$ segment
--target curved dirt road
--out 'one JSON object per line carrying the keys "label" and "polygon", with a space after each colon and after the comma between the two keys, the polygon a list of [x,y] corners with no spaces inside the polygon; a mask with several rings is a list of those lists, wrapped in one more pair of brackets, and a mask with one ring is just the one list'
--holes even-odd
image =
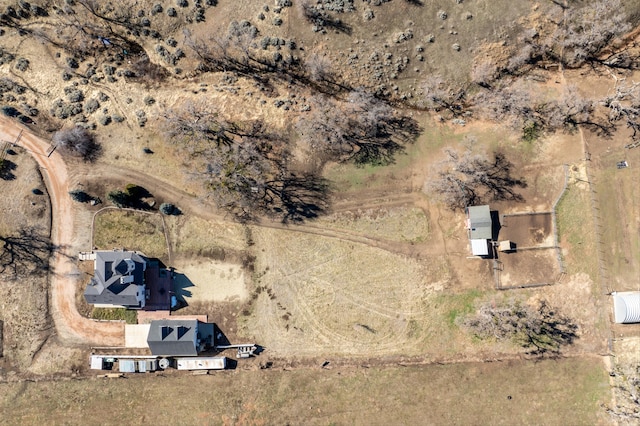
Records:
{"label": "curved dirt road", "polygon": [[[49,142],[38,137],[24,129],[18,144],[28,150],[40,166],[51,199],[52,217],[52,243],[62,248],[54,256],[52,263],[53,271],[50,276],[51,290],[51,299],[50,308],[58,336],[68,343],[90,344],[94,346],[124,346],[124,325],[120,323],[99,322],[88,319],[80,315],[75,304],[75,292],[77,278],[75,260],[78,254],[71,249],[70,244],[73,239],[74,218],[71,198],[68,196],[69,186],[66,166],[61,156],[56,151],[48,158],[46,154],[49,147]],[[5,118],[0,118],[0,139],[13,142],[23,128]]]}

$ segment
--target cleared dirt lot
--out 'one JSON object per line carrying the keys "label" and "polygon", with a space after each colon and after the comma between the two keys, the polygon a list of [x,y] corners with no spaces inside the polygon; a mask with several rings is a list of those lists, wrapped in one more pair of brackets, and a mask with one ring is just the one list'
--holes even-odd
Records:
{"label": "cleared dirt lot", "polygon": [[500,273],[500,283],[502,287],[529,285],[538,284],[552,284],[557,280],[561,271],[558,262],[556,249],[552,248],[543,249],[523,250],[510,253],[499,253],[499,261],[502,265],[503,269]]}
{"label": "cleared dirt lot", "polygon": [[531,213],[529,214],[505,215],[501,217],[501,228],[499,234],[499,240],[508,240],[516,244],[517,248],[536,247],[549,247],[554,245],[552,230],[552,217],[551,213]]}
{"label": "cleared dirt lot", "polygon": [[187,304],[198,302],[214,302],[218,301],[241,302],[248,298],[248,292],[245,282],[246,277],[241,265],[237,264],[196,257],[187,259],[178,260],[173,263],[176,275],[174,286],[178,295],[182,297]]}

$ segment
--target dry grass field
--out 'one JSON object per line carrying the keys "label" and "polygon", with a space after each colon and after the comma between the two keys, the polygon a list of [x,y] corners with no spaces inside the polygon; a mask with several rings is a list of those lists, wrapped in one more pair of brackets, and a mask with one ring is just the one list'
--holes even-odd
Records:
{"label": "dry grass field", "polygon": [[600,405],[606,404],[610,396],[607,376],[599,358],[579,357],[536,362],[509,361],[481,364],[420,365],[401,367],[372,366],[368,368],[338,367],[331,369],[294,369],[286,372],[275,366],[270,370],[216,372],[208,376],[170,375],[142,375],[119,380],[97,379],[11,383],[0,383],[0,409],[3,413],[0,425],[26,424],[106,425],[127,424],[297,424],[301,422],[311,425],[344,424],[435,424],[460,425],[477,424],[510,425],[518,424],[575,425],[608,424]]}

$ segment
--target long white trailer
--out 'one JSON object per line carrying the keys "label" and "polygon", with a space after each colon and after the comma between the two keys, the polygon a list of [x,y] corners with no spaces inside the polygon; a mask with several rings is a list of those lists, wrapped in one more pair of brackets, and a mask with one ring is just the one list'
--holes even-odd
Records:
{"label": "long white trailer", "polygon": [[222,370],[226,368],[226,357],[190,357],[188,358],[174,358],[175,363],[177,370]]}

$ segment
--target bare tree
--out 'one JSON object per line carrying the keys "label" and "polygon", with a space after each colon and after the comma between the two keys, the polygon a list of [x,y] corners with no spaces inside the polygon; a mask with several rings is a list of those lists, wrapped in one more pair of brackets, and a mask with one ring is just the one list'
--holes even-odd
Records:
{"label": "bare tree", "polygon": [[607,411],[617,424],[638,424],[640,421],[640,366],[636,363],[621,363],[618,359],[616,368],[610,374],[613,378],[613,392],[615,396],[613,399],[615,405],[607,407]]}
{"label": "bare tree", "polygon": [[529,354],[541,355],[547,353],[558,354],[562,347],[572,344],[574,340],[578,338],[578,326],[569,318],[559,313],[544,300],[524,304],[513,300],[503,304],[485,303],[481,305],[476,313],[468,316],[461,321],[461,325],[479,338],[494,338],[498,340],[510,340],[528,350]]}
{"label": "bare tree", "polygon": [[517,187],[523,188],[527,186],[526,181],[522,178],[515,178],[511,176],[513,166],[502,153],[494,153],[491,160],[485,156],[473,153],[468,149],[461,155],[450,149],[445,150],[447,158],[438,165],[438,174],[436,178],[428,183],[426,188],[437,193],[441,200],[452,210],[463,209],[468,206],[485,203],[491,200],[496,201],[500,200],[523,201],[523,197],[515,191]]}
{"label": "bare tree", "polygon": [[609,122],[613,124],[623,121],[629,129],[633,131],[632,138],[635,141],[640,140],[640,83],[633,82],[631,83],[624,82],[620,84],[616,84],[615,91],[600,102],[609,109]]}
{"label": "bare tree", "polygon": [[346,102],[338,102],[326,96],[315,97],[310,115],[301,116],[295,127],[311,148],[319,154],[338,161],[352,161],[358,164],[387,164],[392,163],[395,155],[403,150],[405,145],[416,138],[420,130],[415,120],[397,115],[388,104],[361,90],[356,90],[349,94]]}
{"label": "bare tree", "polygon": [[423,83],[424,101],[426,108],[436,111],[447,110],[456,116],[462,113],[465,105],[466,89],[446,81],[441,76],[435,75],[429,75]]}
{"label": "bare tree", "polygon": [[330,60],[325,55],[321,55],[317,53],[311,53],[306,59],[304,63],[305,69],[311,80],[317,83],[329,81],[334,81],[333,66]]}
{"label": "bare tree", "polygon": [[567,9],[565,22],[558,29],[559,34],[554,37],[559,40],[563,52],[562,59],[567,66],[576,67],[590,60],[597,60],[598,55],[615,37],[628,31],[631,27],[623,5],[620,0],[608,0],[610,1],[597,2],[580,7],[573,5]]}
{"label": "bare tree", "polygon": [[53,143],[63,152],[67,153],[74,156],[80,157],[85,161],[94,161],[100,156],[102,149],[101,145],[96,141],[94,135],[87,130],[78,126],[61,130],[55,133],[52,138]]}
{"label": "bare tree", "polygon": [[191,175],[203,182],[209,196],[222,208],[228,211],[241,221],[254,220],[261,215],[279,216],[283,221],[298,221],[315,217],[326,210],[328,202],[329,186],[323,178],[312,174],[294,174],[288,168],[290,156],[282,137],[267,131],[262,121],[230,122],[221,117],[219,113],[203,104],[186,103],[183,110],[177,109],[169,111],[166,115],[165,128],[170,141],[187,154],[193,170]]}
{"label": "bare tree", "polygon": [[580,94],[575,86],[568,86],[561,91],[558,98],[553,99],[517,83],[511,86],[491,91],[483,91],[475,96],[474,103],[477,107],[477,111],[486,118],[507,125],[516,130],[523,130],[523,139],[528,139],[526,134],[529,129],[534,129],[538,132],[553,132],[559,130],[574,130],[578,124],[593,127],[605,134],[609,133],[610,129],[605,123],[601,123],[595,119],[593,102]]}

